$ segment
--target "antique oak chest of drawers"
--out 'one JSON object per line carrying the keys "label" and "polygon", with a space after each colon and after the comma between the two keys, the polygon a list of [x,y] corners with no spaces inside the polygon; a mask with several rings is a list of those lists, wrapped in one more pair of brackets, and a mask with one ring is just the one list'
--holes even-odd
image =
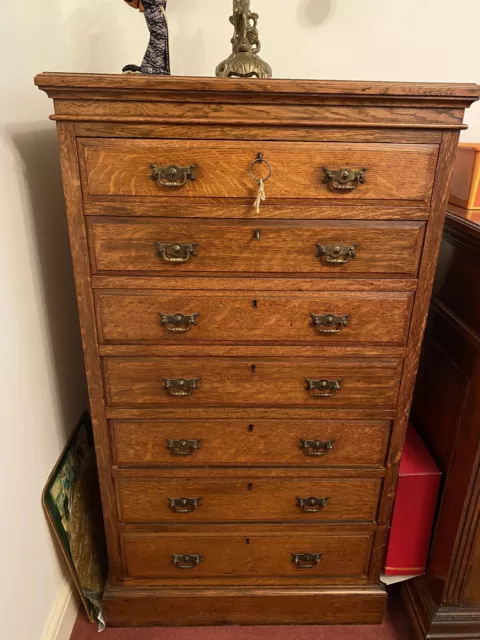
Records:
{"label": "antique oak chest of drawers", "polygon": [[[35,81],[54,101],[99,472],[110,568],[105,597],[106,620],[109,625],[264,623],[376,623],[383,619],[387,597],[379,582],[406,425],[441,234],[450,177],[465,108],[478,98],[478,86],[467,85],[170,78],[42,74]],[[253,206],[262,185],[267,199]]]}

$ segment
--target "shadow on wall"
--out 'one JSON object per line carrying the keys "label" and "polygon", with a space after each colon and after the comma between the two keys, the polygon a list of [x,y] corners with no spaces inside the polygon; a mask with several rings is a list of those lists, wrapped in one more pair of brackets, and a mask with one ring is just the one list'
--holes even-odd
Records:
{"label": "shadow on wall", "polygon": [[297,12],[299,22],[302,26],[313,27],[318,26],[330,19],[335,11],[336,0],[301,0]]}
{"label": "shadow on wall", "polygon": [[56,131],[50,125],[22,124],[21,131],[10,130],[10,138],[19,155],[22,165],[32,218],[33,240],[42,287],[41,293],[48,325],[51,359],[56,381],[57,397],[65,437],[69,436],[83,408],[88,407],[84,365],[72,267],[62,187]]}

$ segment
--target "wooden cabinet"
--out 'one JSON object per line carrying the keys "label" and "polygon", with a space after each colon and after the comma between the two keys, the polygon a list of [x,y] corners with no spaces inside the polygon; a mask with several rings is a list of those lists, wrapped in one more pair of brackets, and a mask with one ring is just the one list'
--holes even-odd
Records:
{"label": "wooden cabinet", "polygon": [[[36,81],[54,100],[96,447],[110,567],[104,610],[108,625],[307,623],[378,623],[384,616],[387,595],[379,582],[411,398],[440,241],[449,182],[464,111],[480,94],[476,85],[441,85],[42,74]],[[266,202],[254,208],[260,178],[265,179]]]}
{"label": "wooden cabinet", "polygon": [[443,484],[426,575],[406,583],[404,592],[417,638],[480,638],[480,352],[480,215],[450,205],[443,237],[426,335],[412,410],[412,420],[424,439],[443,473]]}

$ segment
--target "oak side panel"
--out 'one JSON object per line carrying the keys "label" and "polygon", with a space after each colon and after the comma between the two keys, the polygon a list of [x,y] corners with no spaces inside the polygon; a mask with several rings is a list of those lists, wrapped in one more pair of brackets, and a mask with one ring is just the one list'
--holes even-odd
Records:
{"label": "oak side panel", "polygon": [[96,458],[97,462],[109,561],[110,579],[114,580],[120,568],[120,551],[118,535],[116,528],[116,515],[115,495],[110,470],[108,430],[105,415],[102,375],[97,347],[97,336],[86,232],[82,208],[82,197],[73,124],[58,123],[57,127],[67,218],[72,256],[86,371],[92,421],[94,433]]}
{"label": "oak side panel", "polygon": [[[431,207],[431,214],[427,224],[424,246],[420,267],[418,287],[412,315],[409,340],[399,392],[396,417],[393,426],[383,494],[381,500],[378,521],[380,525],[390,525],[398,476],[398,471],[405,438],[425,327],[442,235],[442,231],[459,135],[457,132],[444,132],[439,154]],[[374,551],[372,555],[371,576],[378,576],[381,570],[388,530],[383,533],[379,532],[374,542]]]}

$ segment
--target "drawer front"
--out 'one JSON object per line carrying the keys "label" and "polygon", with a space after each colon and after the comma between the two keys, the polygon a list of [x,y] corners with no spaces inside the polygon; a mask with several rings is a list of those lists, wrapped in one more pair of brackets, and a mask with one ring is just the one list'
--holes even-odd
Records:
{"label": "drawer front", "polygon": [[180,523],[201,522],[326,521],[346,520],[375,521],[381,480],[377,479],[282,479],[246,478],[148,480],[118,479],[117,486],[120,521],[128,523],[172,522]]}
{"label": "drawer front", "polygon": [[384,464],[391,424],[385,421],[371,422],[356,421],[254,420],[224,420],[216,420],[135,422],[113,421],[112,428],[116,464],[126,466],[145,466],[248,465],[284,465],[317,467],[334,466],[380,466]]}
{"label": "drawer front", "polygon": [[[81,140],[84,192],[92,196],[108,196],[225,198],[256,198],[258,183],[250,176],[250,168],[260,152],[271,167],[271,176],[265,184],[268,199],[293,198],[351,201],[366,200],[399,200],[426,203],[430,200],[438,152],[438,145],[354,143],[303,143],[184,140],[149,141],[145,140]],[[268,165],[257,163],[252,170],[255,177],[268,177]],[[152,164],[161,169],[177,167],[176,175],[166,172],[156,180]],[[342,170],[353,171],[347,178],[336,174]],[[331,172],[328,177],[324,168]]]}
{"label": "drawer front", "polygon": [[321,221],[300,223],[286,221],[264,222],[260,221],[151,219],[117,219],[89,218],[88,223],[93,272],[148,272],[173,274],[232,273],[281,273],[325,275],[336,277],[343,274],[359,273],[416,276],[424,237],[425,222],[363,222]]}
{"label": "drawer front", "polygon": [[300,294],[294,292],[281,295],[258,292],[237,293],[200,291],[194,292],[155,291],[150,294],[143,292],[110,292],[98,291],[96,300],[101,342],[105,343],[132,342],[181,344],[214,341],[312,342],[324,344],[350,342],[405,344],[414,294],[356,293],[341,292]]}
{"label": "drawer front", "polygon": [[310,577],[365,577],[368,568],[372,539],[372,533],[333,534],[328,535],[311,532],[307,533],[299,531],[292,535],[266,531],[264,535],[255,533],[247,537],[236,534],[219,534],[210,535],[189,533],[159,534],[126,533],[121,537],[127,576],[134,578],[146,578],[257,577],[299,578]]}
{"label": "drawer front", "polygon": [[284,406],[307,406],[376,407],[395,408],[401,371],[401,361],[392,359],[387,360],[313,359],[309,360],[277,358],[266,359],[178,357],[158,358],[112,358],[104,358],[104,368],[108,402],[112,406],[148,404],[170,406],[208,405],[223,406],[241,405]]}

